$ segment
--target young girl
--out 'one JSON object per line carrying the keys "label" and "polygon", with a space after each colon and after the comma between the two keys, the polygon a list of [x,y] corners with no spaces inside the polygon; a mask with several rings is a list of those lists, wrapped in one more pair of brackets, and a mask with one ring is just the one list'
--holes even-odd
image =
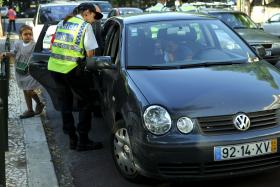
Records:
{"label": "young girl", "polygon": [[[22,114],[18,117],[22,118],[20,119],[32,117],[37,114],[41,113],[44,107],[44,105],[40,100],[40,99],[37,94],[34,90],[40,86],[39,84],[29,73],[25,74],[21,74],[16,71],[15,70],[15,75],[18,87],[23,90],[24,95],[27,107],[27,110]],[[33,36],[32,29],[31,27],[27,25],[22,25],[19,32],[20,41],[16,42],[14,48],[11,52],[4,54],[6,55],[15,57],[15,67],[18,62],[30,63],[29,62],[32,53],[35,46],[35,42],[33,40]],[[36,107],[34,112],[32,105],[32,99],[34,99],[36,103]]]}

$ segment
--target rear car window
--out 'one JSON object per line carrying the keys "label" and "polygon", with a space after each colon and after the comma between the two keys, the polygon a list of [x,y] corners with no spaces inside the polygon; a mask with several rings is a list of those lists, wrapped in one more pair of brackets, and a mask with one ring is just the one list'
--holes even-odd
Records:
{"label": "rear car window", "polygon": [[101,12],[108,12],[112,9],[112,5],[109,3],[96,3],[99,7],[101,10]]}
{"label": "rear car window", "polygon": [[48,23],[55,24],[64,19],[66,15],[70,14],[77,5],[62,5],[58,6],[53,6],[41,7],[40,11],[39,12],[39,17],[38,24],[43,24]]}

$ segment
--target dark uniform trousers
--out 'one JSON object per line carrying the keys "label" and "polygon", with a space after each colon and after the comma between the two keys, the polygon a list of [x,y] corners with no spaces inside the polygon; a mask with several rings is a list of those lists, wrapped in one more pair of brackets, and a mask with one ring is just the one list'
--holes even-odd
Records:
{"label": "dark uniform trousers", "polygon": [[63,123],[63,132],[70,135],[75,133],[76,131],[75,123],[72,111],[79,111],[79,121],[77,124],[77,130],[79,134],[88,134],[91,128],[91,121],[92,117],[91,108],[92,101],[90,89],[92,85],[92,81],[90,75],[85,72],[81,73],[77,67],[67,74],[58,73],[54,72],[51,72],[54,79],[59,85],[63,85],[63,92],[60,92],[58,97],[61,101],[60,111],[61,111]]}

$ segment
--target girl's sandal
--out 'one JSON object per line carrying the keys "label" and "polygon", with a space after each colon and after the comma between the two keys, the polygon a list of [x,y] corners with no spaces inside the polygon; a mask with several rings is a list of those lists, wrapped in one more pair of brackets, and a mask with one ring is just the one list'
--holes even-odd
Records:
{"label": "girl's sandal", "polygon": [[26,111],[18,117],[20,117],[20,119],[22,119],[29,118],[34,116],[35,115],[34,111],[27,111],[29,110]]}

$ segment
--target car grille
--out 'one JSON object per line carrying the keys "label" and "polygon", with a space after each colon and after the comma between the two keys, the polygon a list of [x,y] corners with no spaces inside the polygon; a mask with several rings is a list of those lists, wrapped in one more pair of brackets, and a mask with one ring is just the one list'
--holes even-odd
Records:
{"label": "car grille", "polygon": [[255,157],[227,161],[223,161],[197,164],[177,163],[173,164],[158,164],[159,172],[163,175],[171,177],[185,177],[215,175],[219,175],[235,174],[242,173],[251,172],[255,171],[259,169],[271,169],[280,166],[280,154],[278,153],[276,154],[266,155]]}
{"label": "car grille", "polygon": [[[223,116],[218,116],[208,117],[198,118],[198,121],[200,125],[200,127],[205,134],[216,134],[229,133],[240,132],[240,131],[236,129],[233,123],[233,119],[234,115],[227,115]],[[276,112],[276,110],[267,110],[265,111],[261,111],[257,112],[247,113],[246,114],[250,119],[251,123],[250,127],[247,131],[259,129],[270,128],[275,127],[278,123]]]}

